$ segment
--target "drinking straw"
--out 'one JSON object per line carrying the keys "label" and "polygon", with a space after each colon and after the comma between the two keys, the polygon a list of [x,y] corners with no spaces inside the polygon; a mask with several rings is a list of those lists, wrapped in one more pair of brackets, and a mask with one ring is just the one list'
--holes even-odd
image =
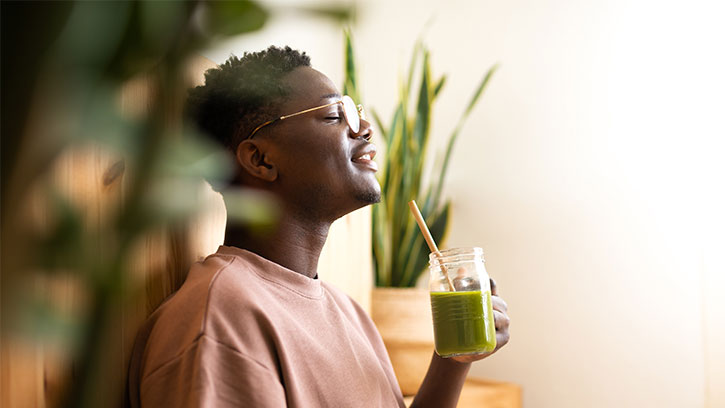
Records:
{"label": "drinking straw", "polygon": [[[435,254],[440,259],[441,255],[435,242],[419,210],[415,200],[411,200],[408,204],[413,215],[418,225],[431,252]],[[449,275],[446,267],[445,267],[441,261],[440,265],[451,291],[455,292],[456,290],[454,285]]]}

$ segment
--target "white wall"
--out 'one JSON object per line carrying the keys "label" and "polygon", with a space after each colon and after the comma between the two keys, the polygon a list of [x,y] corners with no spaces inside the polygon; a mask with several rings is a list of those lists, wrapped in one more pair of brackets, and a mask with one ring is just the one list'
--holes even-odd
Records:
{"label": "white wall", "polygon": [[[232,54],[241,57],[245,51],[251,52],[263,50],[271,45],[282,46],[288,45],[293,48],[307,52],[311,57],[312,64],[314,68],[323,72],[337,84],[341,84],[343,80],[343,34],[342,27],[339,23],[308,13],[299,10],[303,8],[314,6],[315,2],[304,0],[279,0],[271,1],[257,0],[273,12],[263,30],[238,37],[233,37],[223,42],[215,44],[202,54],[217,63],[222,63]],[[351,2],[347,0],[336,0],[326,2],[333,6],[339,7]]]}
{"label": "white wall", "polygon": [[[364,96],[367,104],[387,113],[397,97],[397,74],[405,67],[415,38],[429,19],[434,18],[424,37],[432,50],[434,71],[451,75],[435,115],[434,134],[441,138],[449,132],[475,83],[490,64],[500,61],[501,67],[460,138],[446,190],[455,202],[448,246],[481,245],[486,252],[487,264],[510,307],[512,341],[501,353],[474,366],[472,375],[522,383],[526,407],[725,407],[724,303],[717,290],[725,283],[723,223],[723,174],[725,92],[722,11],[716,2],[531,0],[491,1],[361,1],[355,33]],[[236,51],[261,49],[270,43],[283,43],[308,50],[316,67],[341,82],[341,35],[338,26],[314,19],[288,15],[272,22],[266,31],[225,47]]]}

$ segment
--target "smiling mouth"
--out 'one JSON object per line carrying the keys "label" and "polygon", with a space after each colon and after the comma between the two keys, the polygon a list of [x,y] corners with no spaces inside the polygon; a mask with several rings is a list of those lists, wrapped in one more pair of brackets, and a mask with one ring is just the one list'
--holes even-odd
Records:
{"label": "smiling mouth", "polygon": [[359,156],[352,159],[352,162],[355,163],[375,172],[379,169],[377,163],[373,161],[376,152],[374,151],[367,152]]}

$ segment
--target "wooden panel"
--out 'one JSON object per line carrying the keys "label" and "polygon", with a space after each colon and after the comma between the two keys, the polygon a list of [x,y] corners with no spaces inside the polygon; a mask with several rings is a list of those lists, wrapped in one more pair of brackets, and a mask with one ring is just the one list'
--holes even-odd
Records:
{"label": "wooden panel", "polygon": [[0,406],[9,408],[41,407],[45,406],[43,390],[43,361],[41,349],[33,343],[17,339],[4,338],[2,340],[1,354],[2,378],[0,386],[2,390],[0,397]]}

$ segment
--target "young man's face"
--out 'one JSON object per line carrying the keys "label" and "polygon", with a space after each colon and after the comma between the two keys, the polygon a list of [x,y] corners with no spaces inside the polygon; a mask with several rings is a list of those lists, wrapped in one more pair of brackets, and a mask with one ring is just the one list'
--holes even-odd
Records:
{"label": "young man's face", "polygon": [[[341,103],[327,107],[279,121],[261,132],[269,132],[271,145],[268,155],[278,166],[278,176],[274,188],[288,204],[315,217],[335,219],[356,209],[380,200],[380,187],[375,175],[378,166],[370,160],[375,154],[375,146],[367,141],[373,134],[368,121],[361,120],[360,130],[354,134],[345,120]],[[299,67],[288,74],[283,81],[291,91],[288,98],[279,106],[279,112],[286,115],[340,100],[341,96],[331,80],[321,73],[309,67]]]}

